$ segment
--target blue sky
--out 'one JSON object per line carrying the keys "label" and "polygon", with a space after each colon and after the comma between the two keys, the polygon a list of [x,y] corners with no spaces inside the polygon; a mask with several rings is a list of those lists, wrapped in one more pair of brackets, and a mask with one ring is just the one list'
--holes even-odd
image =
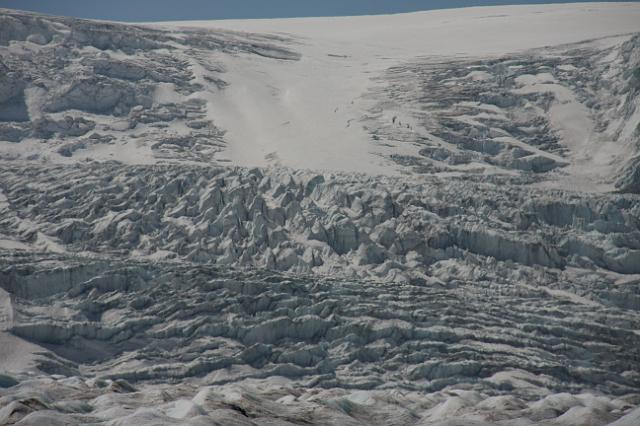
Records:
{"label": "blue sky", "polygon": [[173,20],[270,18],[279,17],[324,16],[356,15],[407,12],[422,10],[469,6],[511,4],[569,3],[578,1],[530,0],[0,0],[0,7],[34,11],[58,15],[126,21],[150,21]]}

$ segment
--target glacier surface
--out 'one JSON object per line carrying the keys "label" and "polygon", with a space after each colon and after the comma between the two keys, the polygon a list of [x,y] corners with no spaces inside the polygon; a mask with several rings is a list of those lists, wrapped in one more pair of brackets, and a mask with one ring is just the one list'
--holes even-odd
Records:
{"label": "glacier surface", "polygon": [[636,2],[479,8],[372,17],[134,24],[90,21],[0,9],[0,424],[209,425],[616,425],[637,425],[640,419],[640,10]]}

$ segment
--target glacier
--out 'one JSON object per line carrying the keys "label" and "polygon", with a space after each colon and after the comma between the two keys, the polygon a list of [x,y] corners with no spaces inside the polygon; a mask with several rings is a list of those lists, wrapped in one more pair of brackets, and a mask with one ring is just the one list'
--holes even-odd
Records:
{"label": "glacier", "polygon": [[581,3],[568,5],[502,6],[379,16],[269,20],[167,22],[136,24],[84,20],[0,9],[0,425],[81,424],[128,425],[551,425],[636,425],[640,420],[640,11],[637,3]]}

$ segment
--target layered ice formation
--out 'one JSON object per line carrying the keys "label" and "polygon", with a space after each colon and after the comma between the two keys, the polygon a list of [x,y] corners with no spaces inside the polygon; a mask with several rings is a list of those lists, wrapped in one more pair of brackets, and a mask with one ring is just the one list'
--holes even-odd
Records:
{"label": "layered ice formation", "polygon": [[211,425],[561,425],[636,426],[640,420],[640,7],[637,3],[593,3],[465,9],[373,17],[139,24],[100,22],[0,10],[0,425]]}

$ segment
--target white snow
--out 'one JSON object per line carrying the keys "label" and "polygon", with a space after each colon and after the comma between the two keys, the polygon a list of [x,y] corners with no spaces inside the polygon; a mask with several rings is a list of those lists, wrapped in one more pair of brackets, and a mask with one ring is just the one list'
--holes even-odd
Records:
{"label": "white snow", "polygon": [[[277,61],[241,56],[227,60],[231,85],[222,93],[210,94],[210,115],[228,134],[229,145],[226,154],[233,163],[246,166],[263,166],[271,164],[297,168],[395,174],[399,169],[379,154],[402,153],[397,145],[388,150],[372,144],[371,139],[358,125],[348,125],[366,113],[368,102],[363,95],[373,83],[370,78],[390,67],[416,57],[472,57],[495,56],[524,50],[640,31],[640,5],[629,3],[590,3],[562,5],[481,7],[378,16],[327,18],[163,22],[153,25],[164,28],[192,27],[290,35],[301,43],[294,46],[303,55],[299,62]],[[554,115],[560,122],[570,117],[570,130],[583,131],[582,112],[570,105],[558,107]],[[468,77],[476,79],[485,77],[483,73],[473,72]]]}

